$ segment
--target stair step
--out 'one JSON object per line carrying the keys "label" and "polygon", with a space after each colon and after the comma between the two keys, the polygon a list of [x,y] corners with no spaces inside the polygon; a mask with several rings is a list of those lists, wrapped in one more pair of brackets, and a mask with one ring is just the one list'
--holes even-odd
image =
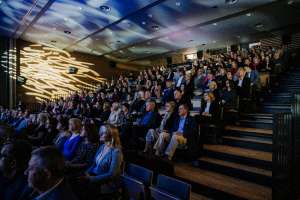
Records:
{"label": "stair step", "polygon": [[273,120],[273,115],[271,114],[265,115],[267,114],[261,114],[256,113],[252,114],[241,114],[242,119],[262,119]]}
{"label": "stair step", "polygon": [[254,120],[256,119],[247,120],[241,119],[243,120],[239,120],[240,126],[243,126],[255,128],[268,129],[272,129],[273,127],[273,119],[269,120],[271,119],[260,119]]}
{"label": "stair step", "polygon": [[241,147],[249,149],[258,150],[263,151],[272,152],[272,141],[270,140],[264,140],[257,138],[247,138],[243,137],[227,136],[223,136],[223,144],[225,144],[231,146]]}
{"label": "stair step", "polygon": [[261,137],[272,138],[273,134],[273,133],[272,129],[262,129],[247,127],[236,126],[226,125],[224,129],[228,132],[233,133],[233,134],[241,136],[242,135],[246,136]]}
{"label": "stair step", "polygon": [[205,144],[203,148],[204,154],[205,155],[211,157],[228,161],[234,162],[251,166],[259,167],[265,169],[270,170],[272,167],[272,154],[271,152],[267,152],[261,151],[242,148],[238,147],[234,147],[227,145],[209,145]]}
{"label": "stair step", "polygon": [[[264,186],[236,178],[207,170],[196,168],[188,164],[175,164],[175,173],[176,177],[192,184],[192,189],[197,187],[197,190],[211,195],[213,199],[238,199],[261,200],[265,200],[272,199],[272,188]],[[202,189],[207,187],[207,190]],[[211,197],[205,194],[203,195]]]}
{"label": "stair step", "polygon": [[211,170],[215,172],[223,174],[237,178],[248,181],[263,185],[270,186],[272,185],[272,171],[249,166],[226,161],[207,157],[203,157],[198,160],[199,168],[207,170]]}

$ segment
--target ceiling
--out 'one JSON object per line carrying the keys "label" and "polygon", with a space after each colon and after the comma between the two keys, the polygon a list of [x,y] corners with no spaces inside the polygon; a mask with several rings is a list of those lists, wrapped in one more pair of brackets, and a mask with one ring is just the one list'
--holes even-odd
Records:
{"label": "ceiling", "polygon": [[33,42],[50,44],[65,50],[81,52],[103,56],[125,62],[134,62],[151,58],[156,55],[174,52],[184,49],[195,49],[216,48],[239,42],[248,42],[269,34],[273,31],[284,30],[288,27],[299,27],[300,19],[300,0],[230,0],[238,2],[231,4],[225,3],[225,0],[0,0],[0,34]]}

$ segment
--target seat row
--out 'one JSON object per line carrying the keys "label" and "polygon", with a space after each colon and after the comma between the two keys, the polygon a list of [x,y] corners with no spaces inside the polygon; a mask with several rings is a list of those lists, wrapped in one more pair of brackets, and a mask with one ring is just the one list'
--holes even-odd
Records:
{"label": "seat row", "polygon": [[122,177],[123,192],[125,199],[136,200],[141,200],[141,199],[145,200],[149,199],[162,200],[189,200],[191,192],[191,185],[171,177],[160,174],[157,177],[156,185],[152,185],[153,179],[153,171],[137,165],[130,163],[126,168]]}

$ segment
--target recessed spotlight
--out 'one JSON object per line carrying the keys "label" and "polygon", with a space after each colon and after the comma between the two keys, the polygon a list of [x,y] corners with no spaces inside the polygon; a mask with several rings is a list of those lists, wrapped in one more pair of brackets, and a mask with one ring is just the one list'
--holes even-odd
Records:
{"label": "recessed spotlight", "polygon": [[69,31],[65,30],[64,33],[67,34],[71,34],[71,31]]}
{"label": "recessed spotlight", "polygon": [[69,19],[68,18],[64,18],[64,21],[68,21]]}
{"label": "recessed spotlight", "polygon": [[239,35],[235,36],[238,38],[241,38],[241,36]]}
{"label": "recessed spotlight", "polygon": [[121,41],[119,40],[115,41],[118,43],[121,43]]}
{"label": "recessed spotlight", "polygon": [[58,41],[55,40],[51,40],[51,43],[56,43]]}
{"label": "recessed spotlight", "polygon": [[159,30],[159,26],[158,25],[154,25],[153,24],[152,29],[157,30]]}
{"label": "recessed spotlight", "polygon": [[213,23],[214,26],[217,26],[217,23]]}
{"label": "recessed spotlight", "polygon": [[78,7],[79,10],[82,10],[82,7]]}
{"label": "recessed spotlight", "polygon": [[148,17],[151,18],[154,16],[152,14],[148,14]]}
{"label": "recessed spotlight", "polygon": [[203,43],[202,42],[202,46],[205,46],[207,44]]}
{"label": "recessed spotlight", "polygon": [[251,13],[247,13],[247,14],[245,15],[249,17],[253,15]]}
{"label": "recessed spotlight", "polygon": [[178,1],[174,4],[179,7],[180,5],[181,7],[181,2]]}
{"label": "recessed spotlight", "polygon": [[137,47],[133,46],[130,48],[134,49]]}
{"label": "recessed spotlight", "polygon": [[151,52],[150,51],[146,51],[145,53],[150,54]]}
{"label": "recessed spotlight", "polygon": [[103,5],[101,7],[100,5],[100,10],[104,12],[109,12],[111,9],[109,6]]}
{"label": "recessed spotlight", "polygon": [[288,5],[292,5],[294,2],[295,1],[291,0],[287,2]]}
{"label": "recessed spotlight", "polygon": [[0,0],[0,4],[2,4],[2,1]]}
{"label": "recessed spotlight", "polygon": [[237,0],[225,0],[225,4],[227,4],[232,5],[237,3],[239,1]]}
{"label": "recessed spotlight", "polygon": [[120,51],[118,52],[123,54],[125,52],[122,50],[118,50]]}
{"label": "recessed spotlight", "polygon": [[144,21],[141,22],[143,23],[141,24],[146,25],[146,22]]}

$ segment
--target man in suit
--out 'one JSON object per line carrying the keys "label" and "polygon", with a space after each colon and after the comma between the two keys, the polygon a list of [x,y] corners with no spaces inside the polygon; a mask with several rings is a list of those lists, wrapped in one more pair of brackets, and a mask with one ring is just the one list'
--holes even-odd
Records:
{"label": "man in suit", "polygon": [[171,134],[164,132],[160,134],[156,144],[155,143],[155,148],[157,152],[158,153],[163,151],[166,144],[169,143],[164,153],[167,158],[167,159],[172,160],[174,154],[178,146],[187,146],[188,152],[189,150],[189,155],[194,154],[197,150],[197,129],[198,129],[195,121],[193,117],[189,116],[189,107],[185,104],[181,104],[178,111],[179,116],[174,122],[174,126],[173,126]]}
{"label": "man in suit", "polygon": [[[30,158],[31,150],[31,145],[27,142],[20,140],[18,140],[13,142],[7,143],[3,146],[1,150],[0,161],[0,199],[5,200],[26,199],[27,189],[27,180],[24,172],[27,167],[28,162]],[[27,194],[29,195],[31,191]]]}
{"label": "man in suit", "polygon": [[30,187],[31,187],[39,193],[39,196],[36,197],[35,200],[64,200],[66,199],[71,200],[75,200],[77,199],[74,195],[68,183],[64,178],[64,169],[65,165],[64,162],[64,158],[60,151],[54,147],[47,146],[34,150],[32,153],[28,168],[25,173],[28,175],[28,183]]}

